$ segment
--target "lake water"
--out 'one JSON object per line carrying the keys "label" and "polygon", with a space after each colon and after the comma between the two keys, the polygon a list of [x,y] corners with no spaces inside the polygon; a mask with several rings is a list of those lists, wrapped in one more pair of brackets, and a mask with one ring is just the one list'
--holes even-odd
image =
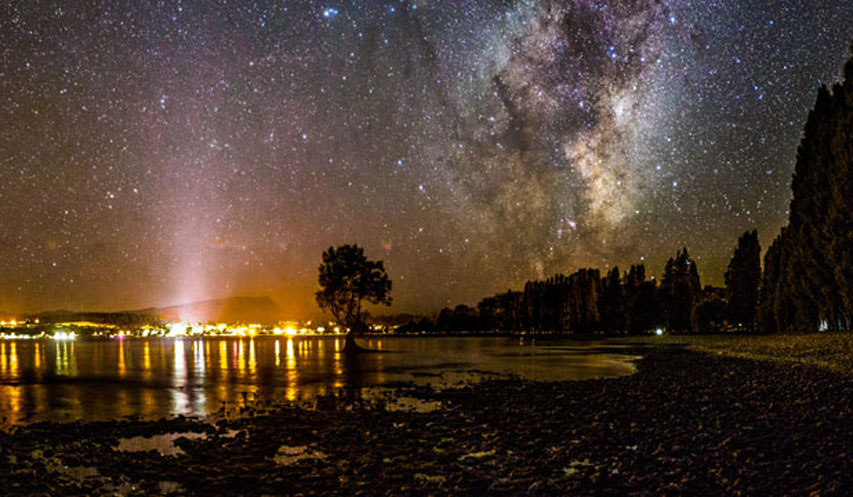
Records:
{"label": "lake water", "polygon": [[373,338],[358,340],[364,346],[389,352],[363,355],[356,361],[347,361],[342,355],[343,337],[274,337],[244,338],[170,338],[100,341],[0,340],[0,426],[38,421],[104,420],[134,415],[150,420],[172,415],[202,416],[214,413],[224,406],[242,406],[257,400],[307,400],[340,387],[368,387],[396,381],[445,384],[487,376],[515,374],[527,379],[546,381],[614,377],[634,372],[633,358],[620,349],[589,343],[523,340],[516,338]]}

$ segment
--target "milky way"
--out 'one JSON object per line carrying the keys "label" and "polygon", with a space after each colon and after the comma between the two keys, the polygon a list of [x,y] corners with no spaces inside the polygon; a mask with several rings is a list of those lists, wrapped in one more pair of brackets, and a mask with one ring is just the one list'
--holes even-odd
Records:
{"label": "milky way", "polygon": [[317,313],[311,302],[321,251],[330,245],[357,241],[371,257],[384,259],[393,280],[397,311],[430,311],[450,303],[466,302],[562,271],[646,262],[653,274],[683,244],[695,255],[705,282],[717,284],[739,233],[757,227],[765,247],[785,222],[796,146],[818,86],[836,81],[853,39],[853,0],[816,2],[736,1],[683,2],[513,1],[347,2],[79,2],[81,6],[28,1],[5,3],[0,15],[0,309],[123,309],[242,294],[269,294],[295,316]]}

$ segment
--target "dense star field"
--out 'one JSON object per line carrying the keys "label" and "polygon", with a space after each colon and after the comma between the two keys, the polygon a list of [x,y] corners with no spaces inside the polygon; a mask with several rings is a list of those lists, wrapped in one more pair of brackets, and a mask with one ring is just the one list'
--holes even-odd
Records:
{"label": "dense star field", "polygon": [[107,310],[167,304],[238,294],[269,294],[294,315],[316,314],[312,298],[321,251],[334,243],[358,242],[371,258],[382,258],[394,283],[395,310],[428,311],[449,303],[466,302],[558,272],[645,262],[653,275],[685,243],[696,258],[704,282],[718,284],[739,233],[757,227],[764,249],[786,221],[796,146],[818,86],[836,81],[853,39],[853,0],[790,2],[764,0],[599,2],[590,0],[537,1],[309,2],[62,2],[5,2],[0,12],[0,308],[14,311],[58,308]]}

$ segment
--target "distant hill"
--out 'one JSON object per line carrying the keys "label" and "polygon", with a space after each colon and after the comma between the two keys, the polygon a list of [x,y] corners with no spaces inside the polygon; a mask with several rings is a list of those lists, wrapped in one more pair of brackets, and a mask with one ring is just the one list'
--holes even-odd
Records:
{"label": "distant hill", "polygon": [[123,326],[130,326],[155,323],[160,320],[154,309],[146,309],[142,310],[113,312],[81,312],[65,310],[57,310],[25,315],[26,319],[31,320],[37,319],[42,323],[85,322]]}
{"label": "distant hill", "polygon": [[228,298],[197,302],[157,309],[157,313],[162,320],[172,321],[205,322],[214,322],[273,323],[283,319],[281,310],[270,297],[246,297],[238,296]]}
{"label": "distant hill", "polygon": [[123,326],[154,324],[164,321],[184,321],[196,323],[218,322],[235,323],[250,323],[271,324],[283,319],[281,310],[270,297],[249,297],[238,296],[227,298],[204,301],[166,307],[114,312],[81,312],[65,310],[57,310],[25,315],[26,319],[38,319],[43,323],[74,322],[82,321]]}

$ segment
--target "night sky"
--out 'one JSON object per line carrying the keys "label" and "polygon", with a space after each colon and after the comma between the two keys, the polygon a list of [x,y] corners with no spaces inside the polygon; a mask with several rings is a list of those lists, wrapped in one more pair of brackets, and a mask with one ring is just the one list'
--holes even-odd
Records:
{"label": "night sky", "polygon": [[313,296],[322,249],[348,241],[363,244],[369,257],[383,259],[394,283],[395,311],[429,311],[523,285],[524,281],[588,266],[604,268],[644,261],[652,274],[660,274],[664,261],[685,243],[696,257],[704,283],[722,284],[722,274],[740,232],[757,227],[764,248],[786,221],[796,146],[819,84],[836,82],[853,38],[853,0],[831,1],[515,1],[281,1],[273,2],[5,2],[0,16],[0,309],[15,311],[58,308],[111,310],[163,305],[233,295],[269,295],[295,317],[316,314]]}

